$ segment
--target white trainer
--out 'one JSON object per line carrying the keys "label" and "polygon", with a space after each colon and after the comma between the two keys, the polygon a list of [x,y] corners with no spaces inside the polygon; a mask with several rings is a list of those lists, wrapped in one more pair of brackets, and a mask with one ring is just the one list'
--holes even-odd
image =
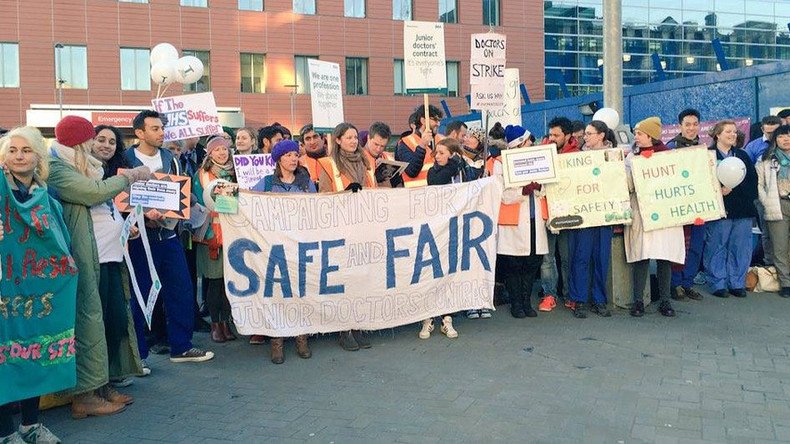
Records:
{"label": "white trainer", "polygon": [[458,333],[453,327],[452,320],[452,316],[444,316],[442,322],[441,332],[447,336],[447,338],[458,338]]}
{"label": "white trainer", "polygon": [[429,339],[432,331],[434,330],[433,319],[427,319],[422,322],[422,327],[418,335],[420,339]]}

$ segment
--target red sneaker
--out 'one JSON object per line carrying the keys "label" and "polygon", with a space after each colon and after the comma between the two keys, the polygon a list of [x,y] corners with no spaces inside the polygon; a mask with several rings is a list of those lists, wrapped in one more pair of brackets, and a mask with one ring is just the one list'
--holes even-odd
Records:
{"label": "red sneaker", "polygon": [[538,307],[539,311],[545,312],[549,312],[556,307],[556,301],[553,295],[546,295],[540,303]]}

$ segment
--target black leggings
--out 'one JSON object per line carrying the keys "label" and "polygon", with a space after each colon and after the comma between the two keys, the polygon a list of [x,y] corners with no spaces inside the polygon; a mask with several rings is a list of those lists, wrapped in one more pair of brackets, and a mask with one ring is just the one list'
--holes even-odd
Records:
{"label": "black leggings", "polygon": [[[35,397],[20,401],[22,419],[21,424],[27,426],[38,423],[39,407],[39,397]],[[14,403],[11,403],[0,406],[0,438],[8,436],[16,432],[13,421],[13,407]]]}
{"label": "black leggings", "polygon": [[[645,288],[649,279],[649,266],[650,260],[643,260],[633,263],[633,302],[642,301]],[[657,277],[659,294],[661,302],[669,301],[670,297],[671,275],[671,262],[664,260],[657,260]]]}
{"label": "black leggings", "polygon": [[501,270],[501,275],[510,297],[511,303],[515,301],[517,305],[531,306],[530,299],[534,282],[539,273],[543,258],[543,255],[534,254],[529,256],[514,256],[497,254],[498,271]]}
{"label": "black leggings", "polygon": [[100,264],[99,291],[102,305],[102,309],[110,368],[117,367],[119,359],[122,340],[128,337],[128,303],[125,297],[121,271],[121,263],[114,262]]}
{"label": "black leggings", "polygon": [[203,282],[207,285],[206,304],[211,318],[211,322],[225,322],[230,320],[231,314],[231,308],[225,292],[224,278],[212,279],[204,278]]}

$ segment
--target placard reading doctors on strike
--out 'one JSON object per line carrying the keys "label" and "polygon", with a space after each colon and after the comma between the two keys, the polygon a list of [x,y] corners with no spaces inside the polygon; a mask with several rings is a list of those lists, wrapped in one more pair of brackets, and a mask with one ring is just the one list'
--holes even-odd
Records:
{"label": "placard reading doctors on strike", "polygon": [[394,327],[449,313],[478,308],[493,308],[494,269],[496,258],[496,229],[502,191],[501,180],[491,177],[468,183],[409,189],[377,189],[328,194],[278,194],[240,192],[238,214],[220,214],[224,241],[224,276],[235,323],[240,333],[281,337],[355,329],[374,330]]}
{"label": "placard reading doctors on strike", "polygon": [[432,93],[447,94],[447,86],[443,23],[407,21],[404,24],[404,80],[406,93]]}
{"label": "placard reading doctors on strike", "polygon": [[312,120],[314,128],[317,132],[331,132],[336,126],[344,121],[343,97],[340,70],[338,63],[308,59],[309,78],[311,89],[311,98]]}
{"label": "placard reading doctors on strike", "polygon": [[491,33],[471,34],[470,82],[471,86],[471,108],[478,110],[490,110],[504,107],[506,52],[506,35]]}
{"label": "placard reading doctors on strike", "polygon": [[649,231],[669,227],[688,225],[705,221],[716,220],[726,216],[719,183],[715,173],[715,154],[703,146],[655,153],[650,156],[632,156],[630,166],[644,230]]}
{"label": "placard reading doctors on strike", "polygon": [[189,138],[220,134],[222,130],[213,92],[201,93],[169,97],[151,100],[155,110],[163,115],[165,143]]}

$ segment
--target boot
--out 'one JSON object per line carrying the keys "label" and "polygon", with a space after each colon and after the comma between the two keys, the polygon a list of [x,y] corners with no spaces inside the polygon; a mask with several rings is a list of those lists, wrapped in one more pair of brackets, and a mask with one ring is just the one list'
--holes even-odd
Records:
{"label": "boot", "polygon": [[447,338],[457,338],[459,333],[453,328],[452,317],[450,316],[443,316],[442,323],[441,332],[446,335]]}
{"label": "boot", "polygon": [[237,339],[237,336],[234,334],[227,321],[220,323],[220,327],[225,340],[228,341],[232,341]]}
{"label": "boot", "polygon": [[129,405],[134,403],[134,398],[129,395],[122,394],[116,390],[109,384],[97,390],[97,395],[106,400],[113,403],[120,404]]}
{"label": "boot", "polygon": [[296,349],[297,353],[300,358],[307,359],[311,358],[312,354],[310,349],[308,343],[307,335],[300,335],[295,338]]}
{"label": "boot", "polygon": [[527,315],[524,309],[524,299],[519,285],[517,285],[518,277],[510,277],[508,281],[507,289],[510,297],[510,309],[511,315],[515,318],[525,318]]}
{"label": "boot", "polygon": [[354,337],[351,333],[351,331],[344,331],[340,332],[339,341],[340,345],[344,350],[349,351],[356,351],[360,349],[359,345],[356,341]]}
{"label": "boot", "polygon": [[531,301],[532,297],[531,295],[532,289],[530,288],[525,288],[525,292],[523,297],[524,299],[523,306],[526,317],[537,317],[537,312],[533,309]]}
{"label": "boot", "polygon": [[423,321],[421,329],[418,335],[419,339],[429,339],[432,331],[434,330],[433,321],[434,319],[430,318]]}
{"label": "boot", "polygon": [[283,350],[284,340],[281,336],[280,338],[271,338],[270,342],[271,350],[271,362],[275,364],[281,364],[285,361]]}
{"label": "boot", "polygon": [[225,338],[220,327],[220,323],[216,322],[211,322],[211,330],[210,334],[213,341],[217,343],[224,343],[226,339]]}
{"label": "boot", "polygon": [[361,349],[367,349],[371,348],[371,344],[369,340],[367,340],[367,339],[361,331],[357,330],[352,330],[351,332],[354,338]]}
{"label": "boot", "polygon": [[126,409],[126,405],[121,403],[114,403],[100,397],[91,392],[79,395],[73,399],[71,406],[72,417],[75,419],[82,419],[91,416],[104,416],[111,415],[122,412]]}

